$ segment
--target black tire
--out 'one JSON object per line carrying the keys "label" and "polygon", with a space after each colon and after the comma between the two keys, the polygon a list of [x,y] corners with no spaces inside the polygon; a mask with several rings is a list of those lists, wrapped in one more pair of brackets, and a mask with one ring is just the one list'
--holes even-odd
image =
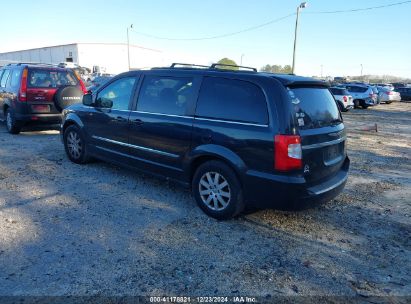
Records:
{"label": "black tire", "polygon": [[386,104],[391,104],[393,102],[391,101],[386,101]]}
{"label": "black tire", "polygon": [[22,126],[22,122],[16,120],[15,117],[14,112],[12,109],[8,108],[5,112],[6,121],[6,125],[7,131],[11,134],[19,134],[21,131]]}
{"label": "black tire", "polygon": [[[199,207],[209,216],[219,220],[225,220],[230,219],[240,214],[244,210],[245,204],[243,196],[243,192],[241,184],[233,169],[221,161],[214,160],[216,161],[209,161],[199,166],[194,175],[192,182],[192,192]],[[226,181],[227,185],[221,188],[221,189],[213,183],[207,184],[211,187],[206,187],[203,182],[210,177],[215,180],[217,174],[219,174],[219,179],[217,176],[217,184],[221,182],[220,186],[223,186]],[[210,193],[202,195],[199,191],[208,191]],[[225,202],[226,206],[221,203],[221,199]],[[207,201],[211,196],[211,200],[207,205]],[[229,194],[229,198],[227,198],[227,194]]]}
{"label": "black tire", "polygon": [[360,105],[361,103],[361,107],[364,109],[367,109],[369,106],[366,104],[364,100],[361,100]]}
{"label": "black tire", "polygon": [[354,102],[354,108],[356,108],[356,109],[360,107],[360,101],[356,99],[352,102]]}
{"label": "black tire", "polygon": [[[86,143],[84,134],[79,127],[75,125],[70,125],[64,132],[63,138],[65,150],[68,157],[72,162],[79,164],[84,164],[90,162],[90,157],[88,156]],[[75,142],[78,144],[77,149],[75,147]]]}

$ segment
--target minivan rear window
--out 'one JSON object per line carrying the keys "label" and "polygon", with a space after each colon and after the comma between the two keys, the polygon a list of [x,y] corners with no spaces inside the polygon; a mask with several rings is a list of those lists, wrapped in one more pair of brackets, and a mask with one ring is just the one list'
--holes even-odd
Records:
{"label": "minivan rear window", "polygon": [[326,88],[303,87],[301,88],[288,88],[288,92],[293,110],[295,114],[297,124],[300,129],[314,129],[334,125],[342,122],[337,105],[330,91]]}
{"label": "minivan rear window", "polygon": [[28,87],[33,88],[55,88],[63,86],[76,85],[79,83],[76,77],[73,72],[63,70],[41,69],[30,69],[28,77]]}

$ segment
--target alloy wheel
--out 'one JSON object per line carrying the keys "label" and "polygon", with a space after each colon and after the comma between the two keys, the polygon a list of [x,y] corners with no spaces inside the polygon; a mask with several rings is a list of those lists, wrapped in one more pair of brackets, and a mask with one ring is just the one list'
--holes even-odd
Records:
{"label": "alloy wheel", "polygon": [[222,174],[215,172],[206,172],[201,178],[199,182],[199,192],[202,202],[209,208],[216,211],[220,211],[226,208],[230,202],[231,198],[231,191],[230,186],[226,179]]}
{"label": "alloy wheel", "polygon": [[73,131],[70,131],[67,136],[67,147],[71,157],[75,159],[79,159],[81,155],[83,149],[83,145],[82,144],[81,139],[78,133]]}

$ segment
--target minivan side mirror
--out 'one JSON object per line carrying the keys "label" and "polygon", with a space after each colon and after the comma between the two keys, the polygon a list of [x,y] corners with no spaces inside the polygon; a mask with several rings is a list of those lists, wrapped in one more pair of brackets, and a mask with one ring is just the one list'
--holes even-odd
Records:
{"label": "minivan side mirror", "polygon": [[88,106],[93,106],[93,101],[92,94],[90,93],[88,93],[83,96],[83,100],[82,101],[83,105]]}

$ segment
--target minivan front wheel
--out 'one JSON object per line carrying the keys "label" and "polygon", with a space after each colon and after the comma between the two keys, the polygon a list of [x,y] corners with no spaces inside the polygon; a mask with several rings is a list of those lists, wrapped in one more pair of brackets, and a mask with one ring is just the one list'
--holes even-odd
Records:
{"label": "minivan front wheel", "polygon": [[11,134],[19,134],[21,130],[21,124],[16,120],[13,112],[11,109],[7,109],[5,114],[6,118],[6,123],[7,131]]}
{"label": "minivan front wheel", "polygon": [[89,160],[86,149],[86,143],[83,135],[79,127],[72,125],[67,128],[64,132],[63,136],[65,149],[67,155],[72,162],[79,164],[83,164],[88,162]]}
{"label": "minivan front wheel", "polygon": [[220,220],[225,220],[234,217],[243,211],[245,206],[242,188],[240,183],[234,171],[224,163],[220,161],[208,161],[200,166],[195,173],[192,182],[192,191],[198,205],[207,215]]}

